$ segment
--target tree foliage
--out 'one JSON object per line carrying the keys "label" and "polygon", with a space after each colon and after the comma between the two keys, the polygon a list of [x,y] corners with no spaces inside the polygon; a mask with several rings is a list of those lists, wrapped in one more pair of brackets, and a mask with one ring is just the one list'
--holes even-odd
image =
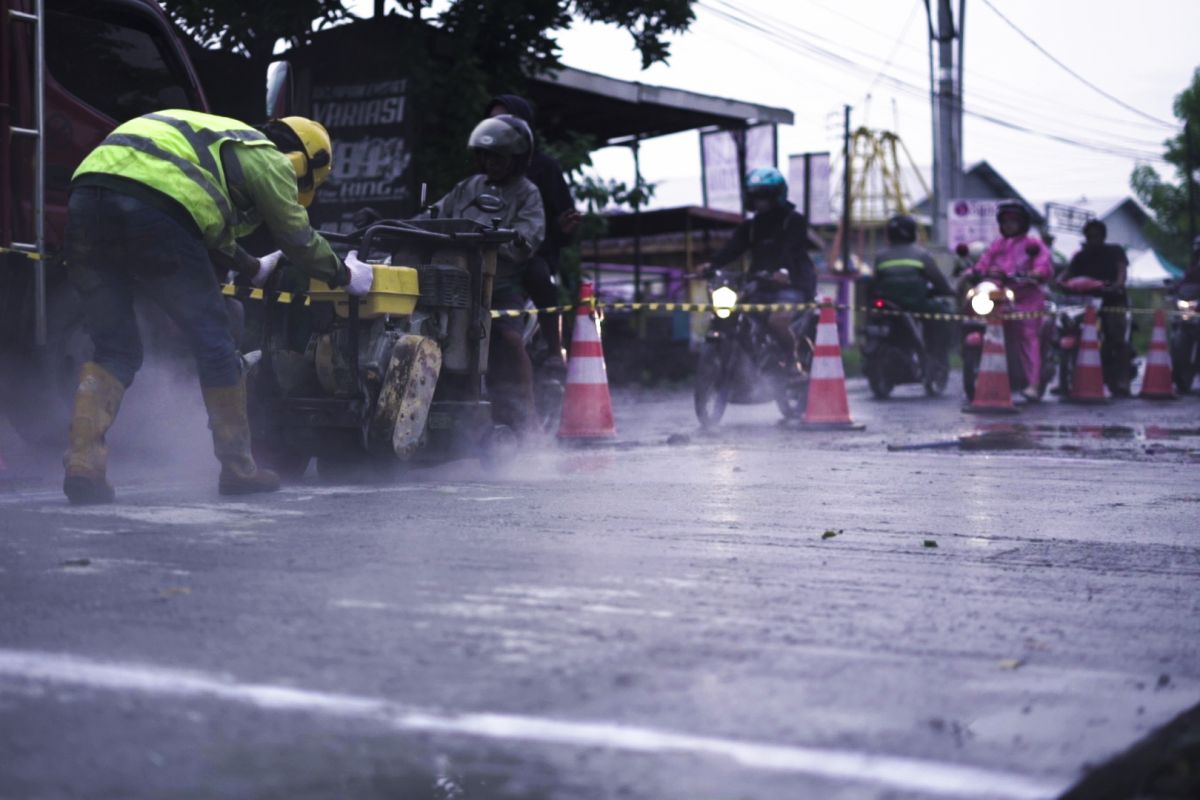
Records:
{"label": "tree foliage", "polygon": [[[1182,265],[1188,263],[1191,245],[1188,239],[1188,191],[1185,150],[1186,140],[1182,131],[1165,142],[1164,158],[1175,169],[1174,181],[1164,177],[1153,167],[1144,164],[1136,167],[1131,175],[1131,185],[1138,199],[1153,212],[1154,219],[1146,233],[1152,242],[1171,262]],[[1193,164],[1200,162],[1200,67],[1193,74],[1191,84],[1175,97],[1173,111],[1180,123],[1189,124],[1192,130]],[[1200,187],[1196,187],[1197,199],[1200,202]]]}
{"label": "tree foliage", "polygon": [[[669,59],[668,35],[685,31],[693,21],[692,0],[454,0],[432,15],[433,0],[376,0],[371,7],[375,14],[398,13],[429,29],[429,35],[415,37],[405,45],[420,49],[420,57],[408,59],[415,66],[407,77],[420,109],[419,141],[414,156],[415,169],[436,196],[454,184],[471,167],[463,143],[482,114],[488,99],[498,93],[525,93],[528,80],[561,66],[561,50],[554,36],[580,19],[614,26],[628,32],[644,67]],[[201,45],[243,54],[265,66],[280,39],[295,47],[307,43],[316,30],[353,19],[347,0],[159,0],[173,20]]]}
{"label": "tree foliage", "polygon": [[254,2],[239,0],[160,0],[169,17],[186,31],[202,46],[242,53],[258,63],[269,60],[279,39],[294,47],[305,43],[313,31],[350,18],[344,0],[261,0]]}

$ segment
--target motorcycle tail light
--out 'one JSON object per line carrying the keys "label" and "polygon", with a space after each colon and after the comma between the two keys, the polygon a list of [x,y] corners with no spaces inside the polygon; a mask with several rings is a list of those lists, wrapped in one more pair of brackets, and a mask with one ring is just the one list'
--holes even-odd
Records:
{"label": "motorcycle tail light", "polygon": [[981,347],[983,343],[983,333],[975,331],[967,334],[964,340],[965,345],[971,347]]}
{"label": "motorcycle tail light", "polygon": [[885,301],[881,299],[876,299],[874,302],[874,307],[877,309],[883,309],[885,306]]}
{"label": "motorcycle tail light", "polygon": [[1077,342],[1076,337],[1070,336],[1065,336],[1060,339],[1059,345],[1062,350],[1071,350],[1075,349]]}

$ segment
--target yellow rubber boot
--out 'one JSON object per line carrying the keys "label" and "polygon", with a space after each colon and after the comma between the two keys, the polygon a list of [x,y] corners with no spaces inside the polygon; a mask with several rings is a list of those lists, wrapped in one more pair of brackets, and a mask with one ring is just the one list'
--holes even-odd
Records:
{"label": "yellow rubber boot", "polygon": [[65,475],[63,489],[71,504],[96,504],[113,502],[116,494],[106,478],[107,449],[105,436],[116,416],[125,391],[124,385],[115,377],[96,363],[88,362],[83,365],[77,390],[69,436],[69,447],[64,459]]}
{"label": "yellow rubber boot", "polygon": [[221,464],[219,491],[221,495],[239,495],[274,491],[280,488],[280,477],[273,471],[258,468],[251,453],[249,425],[247,415],[245,378],[236,385],[225,387],[206,387],[202,389],[213,437],[215,455]]}

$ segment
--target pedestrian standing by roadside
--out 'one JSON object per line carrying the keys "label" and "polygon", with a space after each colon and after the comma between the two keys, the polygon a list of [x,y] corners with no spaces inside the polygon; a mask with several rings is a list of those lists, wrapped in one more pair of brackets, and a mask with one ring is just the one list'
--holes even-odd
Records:
{"label": "pedestrian standing by roadside", "polygon": [[1119,245],[1106,243],[1107,227],[1100,219],[1091,219],[1083,226],[1084,242],[1081,248],[1072,258],[1060,282],[1076,277],[1088,277],[1104,282],[1100,323],[1103,334],[1101,356],[1107,383],[1116,397],[1130,396],[1130,369],[1131,356],[1125,311],[1129,305],[1126,283],[1129,262],[1124,248]]}
{"label": "pedestrian standing by roadside", "polygon": [[[107,453],[105,435],[116,418],[122,398],[142,363],[143,347],[132,307],[135,288],[160,305],[177,326],[195,358],[220,471],[218,486],[221,495],[276,491],[280,480],[274,472],[257,467],[251,454],[244,378],[214,266],[249,274],[260,287],[285,255],[298,271],[359,295],[371,289],[372,271],[351,253],[343,263],[311,226],[305,209],[332,168],[332,145],[322,125],[299,116],[275,120],[258,129],[233,119],[188,110],[167,110],[140,116],[117,127],[78,167],[72,179],[65,242],[67,274],[82,298],[86,326],[95,346],[93,359],[83,365],[76,394],[65,465],[64,494],[75,504],[113,502],[116,493],[106,479]],[[258,259],[248,254],[235,242],[264,223],[281,250]]]}

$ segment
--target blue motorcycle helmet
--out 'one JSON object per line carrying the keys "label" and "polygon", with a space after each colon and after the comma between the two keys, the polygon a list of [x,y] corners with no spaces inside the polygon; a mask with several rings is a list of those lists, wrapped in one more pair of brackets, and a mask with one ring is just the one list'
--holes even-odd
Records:
{"label": "blue motorcycle helmet", "polygon": [[748,204],[756,211],[761,211],[780,206],[786,201],[787,193],[787,183],[781,172],[777,168],[755,168],[746,174],[744,185]]}

